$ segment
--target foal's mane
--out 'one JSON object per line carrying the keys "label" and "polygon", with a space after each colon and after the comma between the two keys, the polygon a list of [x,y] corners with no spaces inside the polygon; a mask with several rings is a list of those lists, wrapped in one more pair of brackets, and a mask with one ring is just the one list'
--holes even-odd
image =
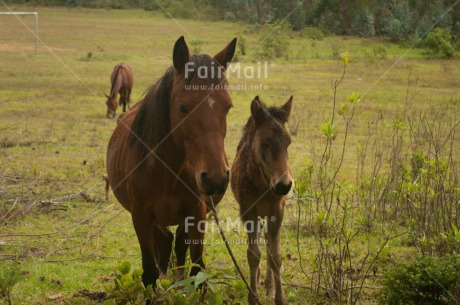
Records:
{"label": "foal's mane", "polygon": [[116,95],[116,92],[113,92],[116,80],[117,80],[118,74],[122,66],[122,64],[119,64],[117,68],[116,72],[111,84],[110,95],[111,98],[113,98],[113,95]]}
{"label": "foal's mane", "polygon": [[[260,102],[263,106],[265,115],[263,119],[265,120],[269,120],[271,119],[277,122],[278,125],[284,128],[284,122],[286,122],[286,112],[279,107],[274,106],[266,107],[264,103]],[[240,149],[244,143],[248,143],[252,138],[257,128],[256,122],[252,115],[251,115],[243,129],[243,134],[241,139],[237,147],[237,153]]]}
{"label": "foal's mane", "polygon": [[[182,75],[175,80],[179,83],[183,83],[184,86],[178,85],[173,88],[173,84],[176,74],[174,66],[169,67],[161,78],[152,86],[148,90],[143,102],[138,111],[132,125],[129,140],[130,145],[137,143],[141,152],[141,158],[147,156],[153,149],[157,154],[162,150],[161,143],[169,134],[171,129],[170,112],[170,103],[171,97],[180,91],[185,90],[185,86],[190,84],[196,73],[197,68],[204,66],[208,69],[214,69],[214,73],[208,73],[208,79],[200,79],[208,84],[221,85],[226,85],[226,77],[222,74],[220,78],[217,72],[219,65],[213,58],[208,55],[191,55],[189,61],[193,64],[194,72],[189,73],[187,79]],[[139,139],[146,144],[144,145],[139,143]]]}

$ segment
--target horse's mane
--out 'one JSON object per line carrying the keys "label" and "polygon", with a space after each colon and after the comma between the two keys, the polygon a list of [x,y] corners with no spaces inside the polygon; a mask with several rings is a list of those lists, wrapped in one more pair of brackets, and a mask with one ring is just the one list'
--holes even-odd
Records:
{"label": "horse's mane", "polygon": [[[149,88],[143,102],[138,111],[132,125],[128,144],[133,145],[139,142],[139,138],[144,144],[138,145],[141,152],[141,158],[144,158],[151,150],[155,150],[155,154],[161,152],[161,144],[164,138],[168,136],[171,128],[170,115],[170,99],[173,94],[172,87],[176,72],[173,66],[167,69],[165,73],[153,86]],[[218,85],[216,84],[225,85],[226,81],[224,76],[218,77],[217,69],[219,66],[211,56],[207,55],[192,55],[188,61],[194,63],[194,72],[199,67],[204,66],[210,69],[215,69],[213,73],[208,73],[208,78],[204,80],[211,84]],[[182,78],[184,85],[189,85],[196,73],[191,72],[187,79]],[[177,91],[185,89],[181,86],[176,86]]]}
{"label": "horse's mane", "polygon": [[[279,126],[284,126],[284,122],[286,121],[286,112],[280,108],[273,106],[267,107],[261,102],[264,106],[267,111],[265,111],[265,120],[269,119],[273,119],[279,122]],[[244,143],[248,143],[251,139],[253,134],[255,133],[256,127],[256,123],[252,115],[251,115],[243,129],[243,134],[241,139],[237,147],[238,152]]]}
{"label": "horse's mane", "polygon": [[122,64],[119,64],[117,68],[116,72],[111,84],[110,95],[110,97],[113,97],[114,94],[116,94],[116,91],[115,93],[113,92],[116,80],[117,80],[118,74],[122,66]]}

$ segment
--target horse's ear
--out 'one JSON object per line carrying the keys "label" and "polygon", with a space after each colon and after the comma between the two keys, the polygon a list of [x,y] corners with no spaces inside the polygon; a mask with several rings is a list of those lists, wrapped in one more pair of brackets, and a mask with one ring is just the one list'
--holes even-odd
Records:
{"label": "horse's ear", "polygon": [[106,94],[104,94],[107,99],[111,98]]}
{"label": "horse's ear", "polygon": [[231,61],[234,55],[236,47],[237,38],[234,38],[224,49],[214,56],[214,60],[226,69],[228,65]]}
{"label": "horse's ear", "polygon": [[176,42],[174,47],[173,54],[173,63],[175,68],[177,72],[182,73],[185,67],[185,65],[189,60],[189,50],[187,45],[185,42],[184,36],[181,36]]}
{"label": "horse's ear", "polygon": [[251,105],[251,115],[257,124],[262,123],[265,119],[267,115],[267,111],[266,107],[260,100],[258,96],[256,96],[252,102]]}
{"label": "horse's ear", "polygon": [[283,121],[286,122],[288,121],[291,111],[293,98],[293,96],[292,95],[289,99],[280,109],[283,113]]}

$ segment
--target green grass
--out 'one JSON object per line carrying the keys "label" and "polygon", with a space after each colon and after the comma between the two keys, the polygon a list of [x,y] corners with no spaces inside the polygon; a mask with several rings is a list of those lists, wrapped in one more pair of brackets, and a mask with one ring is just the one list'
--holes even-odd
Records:
{"label": "green grass", "polygon": [[[16,203],[30,208],[2,225],[0,236],[0,259],[8,261],[18,257],[24,276],[14,290],[13,303],[54,304],[56,295],[64,303],[86,304],[87,300],[72,297],[80,289],[103,290],[105,276],[109,276],[120,261],[128,259],[136,266],[140,266],[140,251],[129,216],[111,195],[108,202],[104,200],[104,183],[100,177],[105,171],[105,150],[116,120],[105,120],[105,94],[110,89],[109,77],[114,65],[122,61],[129,63],[134,69],[134,89],[131,100],[137,101],[145,90],[162,75],[171,64],[172,48],[176,39],[184,34],[191,49],[192,38],[200,40],[202,52],[213,55],[219,51],[235,36],[243,35],[246,39],[248,56],[237,55],[243,67],[262,60],[255,57],[261,36],[259,30],[246,24],[167,19],[161,13],[136,10],[104,10],[20,7],[39,12],[40,52],[34,56],[34,39],[21,22],[32,28],[34,19],[0,16],[0,208],[3,215]],[[243,124],[248,120],[250,101],[257,95],[270,104],[281,104],[294,94],[294,116],[301,119],[299,134],[295,136],[289,153],[295,178],[304,169],[303,165],[311,160],[310,147],[311,141],[320,145],[319,125],[331,115],[332,103],[331,82],[340,77],[343,65],[336,54],[347,50],[352,56],[344,83],[338,90],[338,101],[344,101],[353,90],[365,94],[358,107],[350,132],[351,147],[347,150],[343,169],[339,174],[341,181],[353,181],[356,164],[356,148],[364,138],[367,124],[382,113],[388,136],[393,119],[407,108],[411,110],[427,110],[430,104],[439,105],[449,100],[454,114],[460,114],[460,61],[426,60],[420,49],[407,50],[380,39],[360,39],[352,37],[328,37],[320,41],[314,41],[295,33],[289,33],[290,49],[285,57],[274,60],[267,79],[230,79],[231,84],[245,83],[249,86],[264,82],[269,90],[231,91],[234,107],[229,114],[226,147],[229,160],[233,160]],[[284,277],[288,283],[310,286],[299,270],[295,240],[296,204],[289,201],[282,238],[284,257]],[[232,267],[223,244],[205,247],[205,260],[210,267]],[[410,258],[415,249],[406,245],[402,239],[390,241],[388,266],[400,259]],[[218,208],[222,218],[238,216],[237,205],[229,189]],[[287,286],[285,291],[289,301],[296,305],[309,296],[309,290]],[[245,244],[231,244],[244,270],[248,273]],[[308,255],[304,259],[308,262],[309,248],[315,246],[311,236],[301,236],[301,245]],[[387,48],[387,59],[374,59],[373,50],[377,44]],[[380,237],[370,234],[366,242],[375,248]],[[245,234],[231,232],[228,240],[243,238]],[[220,240],[216,231],[207,235],[208,240]],[[416,98],[406,103],[408,88],[410,94],[417,93]],[[55,205],[47,205],[52,198]],[[312,150],[321,150],[319,145]]]}

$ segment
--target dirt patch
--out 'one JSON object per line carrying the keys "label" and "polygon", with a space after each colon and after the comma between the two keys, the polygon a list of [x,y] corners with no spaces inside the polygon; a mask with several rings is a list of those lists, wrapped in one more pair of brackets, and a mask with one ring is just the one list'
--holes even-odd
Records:
{"label": "dirt patch", "polygon": [[86,289],[82,289],[73,295],[73,297],[82,297],[87,298],[92,300],[103,301],[107,298],[107,293],[105,292],[97,292],[99,291],[94,292],[90,292],[90,291]]}
{"label": "dirt patch", "polygon": [[0,44],[0,52],[13,53],[21,52],[22,53],[26,53],[35,52],[35,42],[31,42],[30,44],[10,43],[6,43],[4,42]]}

